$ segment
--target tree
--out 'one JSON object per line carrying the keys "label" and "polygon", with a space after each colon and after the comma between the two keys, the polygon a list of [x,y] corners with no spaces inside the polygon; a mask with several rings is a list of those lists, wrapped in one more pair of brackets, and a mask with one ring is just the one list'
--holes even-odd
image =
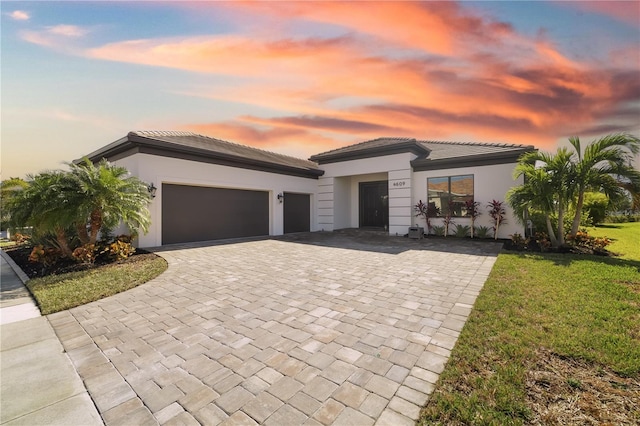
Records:
{"label": "tree", "polygon": [[72,257],[73,249],[79,245],[95,244],[100,230],[106,228],[112,229],[122,222],[135,232],[139,228],[146,232],[150,223],[147,206],[151,198],[146,185],[136,177],[132,177],[125,168],[113,165],[104,160],[95,165],[87,159],[78,164],[69,164],[70,171],[55,171],[45,172],[29,177],[28,185],[11,199],[9,207],[12,223],[19,226],[32,226],[35,234],[42,236],[53,235],[63,257]]}
{"label": "tree", "polygon": [[[511,189],[507,195],[508,202],[520,220],[524,221],[525,213],[532,210],[538,210],[544,214],[550,240],[554,248],[565,244],[563,222],[566,209],[573,195],[572,174],[572,155],[567,148],[559,148],[556,154],[551,154],[537,151],[525,153],[520,157],[514,173],[514,178],[524,177],[524,183]],[[551,217],[556,216],[558,221],[556,230],[553,229]]]}
{"label": "tree", "polygon": [[35,176],[29,175],[28,185],[23,190],[18,192],[10,200],[8,207],[12,225],[21,227],[32,226],[34,235],[42,238],[51,235],[55,239],[57,247],[65,257],[71,257],[72,250],[69,244],[70,239],[67,231],[72,227],[76,218],[73,208],[70,208],[68,185],[65,172],[59,171],[46,171]]}
{"label": "tree", "polygon": [[10,221],[10,217],[9,206],[13,197],[28,186],[28,184],[23,178],[11,178],[0,182],[0,220],[2,229],[4,230],[6,226]]}
{"label": "tree", "polygon": [[151,199],[146,184],[137,178],[130,175],[126,168],[113,165],[104,159],[95,165],[86,158],[79,164],[69,164],[70,168],[69,179],[75,189],[73,201],[77,214],[75,223],[78,236],[82,244],[92,244],[96,242],[99,231],[105,226],[111,230],[121,222],[132,230],[141,229],[146,232],[150,223],[150,218],[147,206]]}
{"label": "tree", "polygon": [[624,196],[624,189],[629,190],[634,197],[640,193],[640,172],[630,165],[634,155],[640,154],[640,138],[627,134],[612,134],[591,142],[582,153],[579,137],[573,137],[568,140],[576,151],[577,159],[572,166],[572,170],[577,196],[575,203],[575,214],[572,225],[571,234],[575,235],[578,231],[584,202],[585,192],[590,191],[601,191],[610,199],[615,200]]}

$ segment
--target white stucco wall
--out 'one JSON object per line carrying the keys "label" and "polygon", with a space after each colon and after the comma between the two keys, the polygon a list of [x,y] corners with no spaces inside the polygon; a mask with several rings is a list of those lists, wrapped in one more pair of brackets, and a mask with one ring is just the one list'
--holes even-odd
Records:
{"label": "white stucco wall", "polygon": [[140,235],[138,245],[142,247],[160,246],[162,239],[161,230],[162,220],[162,183],[240,189],[268,191],[270,202],[269,235],[283,235],[283,204],[279,203],[276,198],[277,194],[284,192],[311,194],[311,215],[310,222],[312,231],[319,230],[315,212],[318,210],[317,200],[318,180],[211,164],[145,154],[135,154],[113,162],[126,168],[134,175],[145,182],[152,183],[158,188],[156,196],[149,206],[152,222],[147,235]]}
{"label": "white stucco wall", "polygon": [[[501,225],[498,234],[498,238],[510,238],[511,234],[518,233],[524,235],[524,228],[513,215],[513,212],[506,202],[506,193],[512,187],[522,183],[522,177],[517,181],[513,179],[513,171],[516,163],[464,168],[454,168],[440,170],[413,172],[413,206],[420,200],[427,202],[427,178],[452,176],[470,174],[474,174],[474,199],[479,202],[481,215],[476,219],[475,226],[486,226],[490,228],[493,226],[492,220],[488,213],[487,204],[493,200],[503,201],[507,212],[507,221]],[[467,225],[471,223],[469,218],[454,218],[455,224]],[[413,217],[413,223],[417,223],[426,228],[426,223],[423,218]],[[442,219],[432,219],[432,225],[442,225]]]}

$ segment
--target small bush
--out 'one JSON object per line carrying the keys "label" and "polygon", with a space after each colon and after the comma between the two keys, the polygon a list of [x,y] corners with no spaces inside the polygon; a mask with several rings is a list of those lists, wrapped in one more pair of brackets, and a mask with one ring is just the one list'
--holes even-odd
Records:
{"label": "small bush", "polygon": [[56,263],[61,258],[62,254],[60,250],[55,248],[46,248],[41,245],[36,245],[33,249],[29,257],[29,261],[42,264],[46,267],[50,266]]}
{"label": "small bush", "polygon": [[73,258],[77,261],[81,263],[88,264],[93,264],[97,256],[98,252],[94,244],[86,244],[79,247],[74,250],[72,254]]}
{"label": "small bush", "polygon": [[479,226],[474,228],[474,233],[477,238],[490,238],[490,228],[486,226]]}
{"label": "small bush", "polygon": [[611,240],[605,237],[597,237],[591,236],[585,231],[578,231],[575,235],[571,235],[567,236],[567,243],[574,246],[596,252],[605,250],[605,247],[611,244]]}
{"label": "small bush", "polygon": [[551,248],[552,244],[547,234],[543,232],[537,232],[534,236],[534,240],[538,246],[541,252],[543,252],[547,251]]}
{"label": "small bush", "polygon": [[432,229],[435,235],[438,236],[444,236],[445,234],[445,227],[443,226],[432,226]]}
{"label": "small bush", "polygon": [[516,233],[512,235],[511,236],[511,242],[514,248],[518,250],[524,250],[528,248],[530,242],[530,238],[525,238],[521,235],[522,234]]}
{"label": "small bush", "polygon": [[469,236],[470,234],[471,227],[468,225],[455,225],[454,230],[454,236],[463,238]]}
{"label": "small bush", "polygon": [[109,257],[114,259],[118,261],[123,260],[127,258],[135,253],[135,249],[130,242],[123,240],[119,238],[115,241],[109,245],[105,251],[108,253]]}

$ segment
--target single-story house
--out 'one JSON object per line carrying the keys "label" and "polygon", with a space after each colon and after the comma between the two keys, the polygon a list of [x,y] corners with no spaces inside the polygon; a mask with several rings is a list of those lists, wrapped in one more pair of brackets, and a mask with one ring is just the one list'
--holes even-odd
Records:
{"label": "single-story house", "polygon": [[[306,160],[266,151],[189,132],[175,131],[136,131],[86,156],[94,162],[104,158],[127,169],[134,175],[158,189],[150,207],[152,224],[147,234],[139,236],[138,246],[147,247],[178,243],[312,231],[330,231],[346,228],[384,228],[392,235],[406,235],[410,226],[425,226],[424,219],[415,216],[414,205],[421,200],[433,206],[442,214],[452,207],[455,224],[470,225],[464,206],[466,199],[481,202],[481,214],[475,225],[492,227],[485,205],[492,200],[504,201],[506,192],[518,182],[513,179],[514,168],[520,155],[536,148],[523,145],[464,143],[418,140],[410,138],[380,138],[314,155]],[[507,238],[514,233],[524,233],[523,227],[507,207],[507,222],[499,229],[499,237]],[[440,225],[441,217],[431,221]]]}

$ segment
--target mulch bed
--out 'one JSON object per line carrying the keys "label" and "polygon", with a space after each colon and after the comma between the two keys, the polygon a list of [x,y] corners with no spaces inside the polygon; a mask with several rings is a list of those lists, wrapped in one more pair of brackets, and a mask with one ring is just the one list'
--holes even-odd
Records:
{"label": "mulch bed", "polygon": [[86,264],[80,263],[67,259],[62,259],[53,265],[46,267],[39,263],[32,262],[28,259],[33,248],[20,246],[8,247],[3,249],[25,273],[30,278],[36,278],[48,275],[55,275],[79,271],[84,271],[98,268],[105,265],[117,263],[130,263],[143,261],[147,259],[157,257],[157,255],[141,249],[136,249],[135,253],[127,259],[117,262],[112,261],[106,257],[98,257],[95,263],[91,264]]}

